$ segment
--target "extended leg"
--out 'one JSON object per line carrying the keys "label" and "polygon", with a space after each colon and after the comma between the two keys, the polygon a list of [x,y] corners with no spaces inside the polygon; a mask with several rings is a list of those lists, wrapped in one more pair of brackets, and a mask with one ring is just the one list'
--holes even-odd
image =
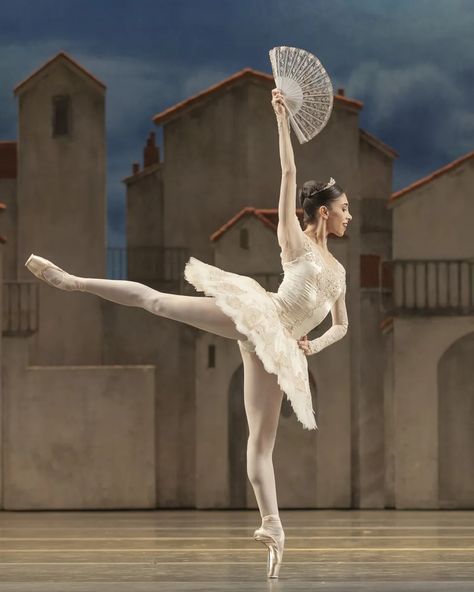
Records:
{"label": "extended leg", "polygon": [[138,282],[125,280],[116,280],[75,276],[63,270],[48,260],[32,254],[25,265],[38,277],[46,281],[52,286],[69,291],[81,291],[88,292],[122,305],[142,308],[153,314],[182,322],[223,337],[239,340],[245,340],[246,336],[236,330],[234,321],[218,307],[213,297],[176,295],[158,291]]}
{"label": "extended leg", "polygon": [[82,290],[94,294],[122,305],[140,307],[155,315],[185,323],[220,336],[232,339],[246,339],[245,335],[237,331],[233,320],[218,307],[213,297],[180,295],[161,292],[140,283],[132,281],[89,278],[78,278]]}
{"label": "extended leg", "polygon": [[246,350],[240,345],[244,368],[244,401],[249,429],[249,435],[247,447],[247,472],[254,491],[262,518],[267,515],[278,515],[278,507],[274,471],[272,457],[280,413],[283,394],[278,384],[276,375],[268,373],[264,368],[262,362],[255,353]]}

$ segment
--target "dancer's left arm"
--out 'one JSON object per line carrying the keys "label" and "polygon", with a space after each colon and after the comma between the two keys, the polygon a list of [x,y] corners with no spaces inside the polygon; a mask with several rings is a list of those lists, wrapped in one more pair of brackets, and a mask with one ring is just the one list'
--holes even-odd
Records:
{"label": "dancer's left arm", "polygon": [[346,285],[344,284],[343,291],[334,304],[331,310],[332,320],[332,325],[322,336],[310,341],[307,340],[307,336],[299,342],[306,355],[312,355],[317,353],[328,346],[341,339],[346,335],[348,327],[348,319],[345,301]]}

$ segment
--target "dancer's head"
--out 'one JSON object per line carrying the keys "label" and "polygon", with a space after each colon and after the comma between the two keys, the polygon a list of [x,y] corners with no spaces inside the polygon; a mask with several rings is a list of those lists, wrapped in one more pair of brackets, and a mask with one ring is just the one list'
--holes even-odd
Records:
{"label": "dancer's head", "polygon": [[299,192],[298,198],[304,213],[303,221],[305,228],[314,226],[315,232],[324,224],[328,235],[332,233],[338,236],[343,236],[345,232],[347,225],[352,218],[349,212],[349,205],[347,196],[342,188],[332,179],[327,183],[323,183],[311,180],[305,182]]}

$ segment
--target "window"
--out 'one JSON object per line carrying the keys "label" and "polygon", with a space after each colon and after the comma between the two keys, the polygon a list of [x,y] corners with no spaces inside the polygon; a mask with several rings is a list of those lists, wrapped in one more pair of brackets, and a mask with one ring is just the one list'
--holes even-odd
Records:
{"label": "window", "polygon": [[240,248],[247,249],[249,249],[249,235],[248,230],[247,228],[244,228],[240,229]]}
{"label": "window", "polygon": [[71,126],[71,105],[70,96],[66,95],[59,95],[53,97],[52,101],[53,113],[52,127],[53,137],[60,136],[69,135]]}
{"label": "window", "polygon": [[215,366],[215,345],[209,345],[208,348],[208,368],[214,368]]}

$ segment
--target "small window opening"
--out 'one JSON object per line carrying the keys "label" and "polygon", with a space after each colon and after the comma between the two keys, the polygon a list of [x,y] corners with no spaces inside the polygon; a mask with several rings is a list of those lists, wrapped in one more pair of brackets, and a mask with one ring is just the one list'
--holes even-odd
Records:
{"label": "small window opening", "polygon": [[69,135],[71,126],[71,103],[69,95],[59,95],[53,97],[52,101],[53,107],[53,120],[52,124],[53,132],[53,137],[60,136]]}
{"label": "small window opening", "polygon": [[249,249],[249,235],[248,230],[247,228],[244,228],[240,229],[240,248],[247,249]]}
{"label": "small window opening", "polygon": [[215,345],[209,345],[208,348],[208,368],[214,368],[215,366]]}

